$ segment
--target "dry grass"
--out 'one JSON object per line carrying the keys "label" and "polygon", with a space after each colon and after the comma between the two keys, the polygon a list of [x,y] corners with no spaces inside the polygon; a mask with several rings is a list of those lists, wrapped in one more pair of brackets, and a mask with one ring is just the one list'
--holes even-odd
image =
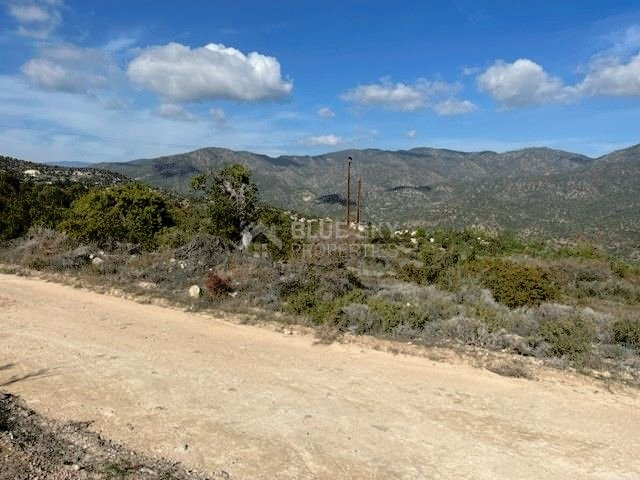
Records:
{"label": "dry grass", "polygon": [[[33,230],[27,237],[12,242],[0,250],[0,262],[67,276],[64,281],[110,293],[116,293],[144,301],[163,302],[193,311],[220,310],[246,314],[253,319],[257,314],[280,323],[312,324],[321,343],[331,343],[346,334],[371,335],[434,346],[473,347],[539,358],[560,367],[573,366],[586,370],[607,371],[629,383],[640,382],[640,352],[628,346],[630,335],[616,337],[614,327],[616,320],[638,318],[638,306],[631,302],[639,283],[634,271],[619,269],[623,276],[611,269],[609,263],[599,260],[531,260],[536,265],[543,263],[563,281],[562,294],[556,303],[512,309],[496,301],[477,276],[470,276],[453,292],[436,286],[404,282],[392,275],[392,266],[370,258],[345,258],[338,253],[318,258],[294,258],[281,262],[228,250],[225,243],[209,236],[196,238],[182,248],[143,252],[130,245],[121,245],[106,253],[91,245],[81,245],[52,230]],[[569,326],[587,324],[593,328],[593,336],[588,338],[589,348],[569,349],[574,334],[550,329],[563,322]],[[212,292],[194,300],[186,292],[194,284]],[[585,287],[587,283],[597,292],[591,297]],[[91,262],[98,255],[103,262],[97,266]],[[519,257],[517,262],[527,262],[527,258]],[[279,313],[294,310],[296,315]],[[5,267],[18,274],[20,269]],[[626,287],[610,289],[615,285]]]}

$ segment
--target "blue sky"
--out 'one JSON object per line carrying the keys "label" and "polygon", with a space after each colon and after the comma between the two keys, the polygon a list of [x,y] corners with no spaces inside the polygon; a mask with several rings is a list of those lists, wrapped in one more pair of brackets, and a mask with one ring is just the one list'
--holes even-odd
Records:
{"label": "blue sky", "polygon": [[136,1],[4,0],[0,14],[0,115],[0,153],[38,161],[116,161],[174,153],[212,145],[271,154],[314,154],[347,148],[377,148],[400,149],[429,146],[466,150],[507,150],[530,146],[550,146],[595,156],[640,142],[640,4],[636,1],[529,2],[456,0],[437,2],[308,1],[202,2]]}

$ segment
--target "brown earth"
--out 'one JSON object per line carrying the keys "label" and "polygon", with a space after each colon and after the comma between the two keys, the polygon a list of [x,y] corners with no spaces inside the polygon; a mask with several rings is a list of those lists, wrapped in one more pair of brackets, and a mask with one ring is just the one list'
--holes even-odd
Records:
{"label": "brown earth", "polygon": [[285,335],[272,330],[135,302],[32,279],[0,274],[0,388],[19,395],[38,413],[57,421],[92,421],[90,428],[119,443],[150,456],[165,457],[201,471],[228,471],[232,478],[344,478],[629,479],[640,479],[640,399],[637,390],[620,387],[608,390],[600,382],[560,372],[545,375],[536,381],[501,376],[469,365],[440,363],[421,356],[395,355],[354,343],[321,345],[307,335]]}

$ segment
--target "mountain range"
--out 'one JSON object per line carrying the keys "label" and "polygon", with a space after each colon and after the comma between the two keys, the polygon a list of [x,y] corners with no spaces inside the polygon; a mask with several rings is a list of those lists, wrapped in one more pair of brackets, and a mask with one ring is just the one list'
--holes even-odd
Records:
{"label": "mountain range", "polygon": [[471,226],[488,229],[510,229],[528,237],[546,237],[593,240],[616,249],[640,250],[640,144],[596,158],[547,148],[529,148],[501,153],[489,151],[467,152],[431,148],[391,151],[373,149],[347,150],[315,156],[270,156],[218,148],[206,148],[182,154],[120,163],[103,163],[95,166],[175,191],[187,192],[189,179],[196,174],[212,170],[229,163],[241,163],[251,168],[264,201],[286,208],[317,215],[340,216],[344,210],[346,186],[346,159],[351,155],[353,185],[362,177],[362,220],[374,222],[396,222],[403,225],[445,226],[458,227]]}
{"label": "mountain range", "polygon": [[226,164],[239,163],[251,168],[263,201],[307,214],[342,218],[346,194],[346,158],[352,157],[353,193],[358,178],[362,178],[362,219],[366,222],[392,222],[400,226],[457,227],[470,226],[492,230],[507,229],[526,237],[594,241],[616,250],[624,250],[640,256],[640,144],[596,158],[550,148],[529,148],[501,153],[489,151],[467,152],[429,148],[393,151],[373,149],[347,150],[315,156],[271,156],[219,148],[205,148],[182,154],[117,163],[92,164],[95,172],[109,171],[179,193],[189,193],[189,181],[194,175],[217,169]]}

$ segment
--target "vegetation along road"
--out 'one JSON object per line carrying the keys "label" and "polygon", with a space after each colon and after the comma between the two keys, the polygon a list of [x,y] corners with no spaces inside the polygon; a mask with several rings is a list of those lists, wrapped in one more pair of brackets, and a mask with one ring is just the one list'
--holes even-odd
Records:
{"label": "vegetation along road", "polygon": [[445,364],[417,356],[396,355],[354,344],[319,345],[306,335],[286,335],[272,330],[125,300],[26,278],[0,274],[0,383],[2,388],[20,396],[39,413],[57,420],[92,421],[91,427],[111,439],[145,453],[168,458],[201,470],[224,470],[234,478],[505,478],[640,479],[640,399],[634,390],[617,387],[610,391],[593,380],[560,372],[536,381],[502,376],[463,364]]}

